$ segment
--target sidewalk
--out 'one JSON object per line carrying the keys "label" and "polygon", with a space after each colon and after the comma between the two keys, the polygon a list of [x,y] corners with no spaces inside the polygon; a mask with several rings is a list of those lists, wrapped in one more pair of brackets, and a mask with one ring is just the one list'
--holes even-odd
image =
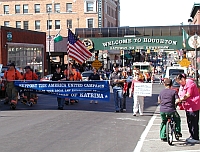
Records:
{"label": "sidewalk", "polygon": [[153,117],[152,118],[149,123],[142,135],[136,147],[135,152],[137,151],[144,152],[173,152],[177,151],[186,152],[200,152],[200,144],[189,144],[185,142],[185,139],[189,137],[189,133],[186,120],[185,111],[183,110],[178,110],[178,112],[181,118],[181,125],[183,137],[178,141],[176,141],[175,137],[173,140],[173,145],[171,146],[166,142],[161,141],[159,135],[160,126],[161,120],[159,112],[160,107],[158,106]]}

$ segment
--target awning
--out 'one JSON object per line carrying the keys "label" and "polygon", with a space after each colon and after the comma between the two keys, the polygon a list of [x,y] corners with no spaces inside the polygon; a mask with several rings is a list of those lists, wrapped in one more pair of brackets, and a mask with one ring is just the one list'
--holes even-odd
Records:
{"label": "awning", "polygon": [[132,56],[128,54],[124,54],[124,57],[128,59],[132,59]]}

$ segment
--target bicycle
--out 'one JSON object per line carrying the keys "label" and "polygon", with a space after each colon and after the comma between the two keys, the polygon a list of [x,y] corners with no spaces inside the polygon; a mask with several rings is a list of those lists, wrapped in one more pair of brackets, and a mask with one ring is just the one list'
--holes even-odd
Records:
{"label": "bicycle", "polygon": [[173,115],[169,116],[167,114],[166,132],[167,140],[167,141],[169,145],[172,145],[173,140],[173,136],[175,136],[176,140],[180,140],[179,139],[180,136],[179,135],[176,131],[176,124],[174,120]]}

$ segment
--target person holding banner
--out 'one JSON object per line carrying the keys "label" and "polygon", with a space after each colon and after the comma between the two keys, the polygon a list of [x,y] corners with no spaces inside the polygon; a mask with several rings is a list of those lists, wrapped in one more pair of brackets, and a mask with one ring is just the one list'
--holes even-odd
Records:
{"label": "person holding banner", "polygon": [[[33,104],[36,104],[37,102],[37,98],[38,100],[37,94],[32,92],[24,92],[23,101],[24,104],[27,104],[27,101],[30,106]],[[30,66],[27,66],[24,68],[26,71],[23,76],[23,80],[30,80],[28,81],[33,80],[38,80],[38,77],[36,73],[34,73]]]}
{"label": "person holding banner", "polygon": [[123,105],[122,101],[123,97],[123,88],[125,80],[121,78],[123,77],[121,72],[119,70],[119,65],[116,64],[114,67],[114,72],[112,73],[110,78],[111,80],[110,82],[113,89],[114,100],[115,106],[115,112],[121,112],[119,111],[123,112]]}
{"label": "person holding banner", "polygon": [[133,80],[132,79],[131,90],[129,97],[132,97],[133,96],[133,102],[134,100],[133,109],[133,116],[136,116],[136,114],[138,111],[138,109],[141,116],[143,115],[144,103],[144,96],[133,95],[134,92],[134,84],[137,83],[142,83],[141,76],[140,78],[140,73],[135,73],[135,76]]}
{"label": "person holding banner", "polygon": [[[52,81],[59,81],[66,80],[65,77],[64,73],[62,72],[61,71],[61,66],[59,65],[57,65],[56,70],[56,72],[54,72],[52,77]],[[59,110],[63,110],[64,104],[64,100],[66,99],[58,97],[57,96],[58,108]]]}
{"label": "person holding banner", "polygon": [[11,63],[7,65],[9,66],[7,71],[5,71],[4,76],[5,81],[6,83],[6,87],[7,99],[4,104],[9,103],[11,104],[11,108],[14,109],[15,109],[17,104],[18,98],[18,91],[15,86],[14,83],[15,80],[22,80],[22,76],[20,72],[17,69],[16,71],[15,65],[14,63]]}
{"label": "person holding banner", "polygon": [[[94,67],[93,72],[89,77],[88,80],[100,80],[100,77],[98,73],[97,74],[97,69],[95,68]],[[93,100],[91,100],[90,103],[91,105],[93,102]],[[99,102],[96,100],[95,103],[96,104]]]}
{"label": "person holding banner", "polygon": [[166,130],[167,116],[169,116],[173,115],[174,120],[176,124],[176,130],[177,136],[182,137],[181,130],[181,120],[179,115],[177,111],[176,110],[176,104],[180,102],[180,100],[178,96],[178,94],[175,90],[171,89],[172,84],[172,80],[170,79],[165,79],[164,82],[165,89],[163,89],[160,93],[158,97],[158,102],[160,105],[160,114],[162,121],[160,127],[160,139],[164,141],[168,140],[167,139],[166,134]]}

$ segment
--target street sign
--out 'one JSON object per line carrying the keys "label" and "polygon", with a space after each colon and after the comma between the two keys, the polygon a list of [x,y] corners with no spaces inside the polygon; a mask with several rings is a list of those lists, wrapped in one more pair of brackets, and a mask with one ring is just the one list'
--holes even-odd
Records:
{"label": "street sign", "polygon": [[[188,41],[188,43],[191,48],[196,48],[194,47],[199,48],[200,46],[200,38],[198,35],[197,37],[197,41],[195,40],[195,36],[191,36]],[[196,42],[195,43],[195,41],[196,41]]]}
{"label": "street sign", "polygon": [[92,68],[93,66],[94,68],[99,69],[102,65],[102,64],[99,60],[95,60],[92,64]]}
{"label": "street sign", "polygon": [[190,67],[188,66],[192,63],[186,58],[182,59],[179,63],[182,67]]}

